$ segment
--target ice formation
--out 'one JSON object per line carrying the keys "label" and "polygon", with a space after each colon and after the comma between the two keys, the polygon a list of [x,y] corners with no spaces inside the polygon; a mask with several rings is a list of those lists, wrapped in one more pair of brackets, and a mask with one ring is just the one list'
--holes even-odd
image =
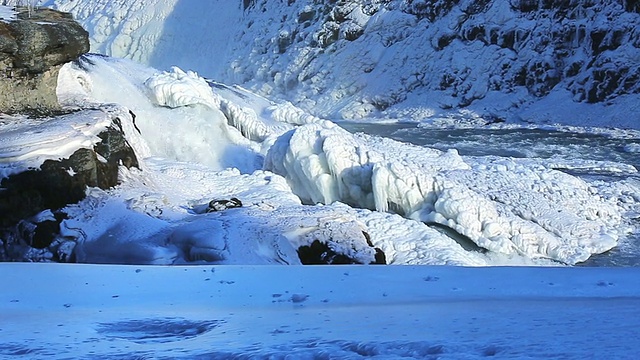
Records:
{"label": "ice formation", "polygon": [[[544,258],[572,265],[614,247],[623,231],[623,212],[632,208],[619,206],[623,195],[606,186],[594,187],[576,177],[552,169],[552,165],[524,159],[489,157],[462,157],[455,150],[443,151],[360,134],[352,135],[335,124],[312,116],[289,103],[272,103],[241,88],[222,85],[176,68],[164,73],[129,61],[88,55],[75,64],[66,65],[61,72],[59,92],[67,107],[114,103],[110,108],[120,113],[130,142],[139,154],[142,170],[121,171],[122,185],[108,192],[94,191],[88,199],[65,210],[70,216],[63,223],[66,237],[76,239],[78,260],[91,262],[176,263],[188,262],[245,263],[298,263],[294,249],[318,240],[364,263],[370,262],[374,250],[367,245],[362,231],[369,233],[372,244],[386,252],[390,264],[452,264],[459,265],[546,264]],[[192,209],[215,198],[241,198],[245,207],[204,215]],[[86,139],[87,135],[67,134],[68,139]],[[34,141],[44,150],[47,142]],[[140,132],[133,130],[133,115]],[[637,199],[626,197],[631,207]],[[435,229],[424,224],[441,226]]]}
{"label": "ice formation", "polygon": [[592,254],[607,251],[616,245],[621,217],[620,210],[615,203],[601,199],[588,184],[576,177],[542,167],[525,166],[510,158],[487,162],[471,158],[463,159],[454,150],[443,152],[382,139],[353,135],[331,123],[318,123],[300,127],[282,136],[271,148],[265,160],[265,168],[286,177],[295,193],[309,204],[341,201],[353,206],[384,212],[391,211],[416,220],[443,225],[470,239],[479,246],[494,252],[548,258],[571,264],[586,260]]}

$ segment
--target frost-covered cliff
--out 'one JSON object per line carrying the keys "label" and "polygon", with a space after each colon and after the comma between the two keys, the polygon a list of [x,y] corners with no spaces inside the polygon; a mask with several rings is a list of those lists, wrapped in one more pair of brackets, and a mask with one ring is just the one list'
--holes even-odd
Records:
{"label": "frost-covered cliff", "polygon": [[376,117],[421,120],[428,118],[474,118],[481,122],[506,121],[557,122],[606,126],[639,127],[640,8],[637,2],[624,0],[512,0],[508,1],[434,0],[260,0],[191,2],[175,0],[117,2],[102,0],[51,0],[43,3],[74,14],[90,31],[93,50],[110,55],[126,57],[164,69],[171,65],[179,65],[224,82],[241,84],[267,96],[289,100],[321,117],[354,119]]}

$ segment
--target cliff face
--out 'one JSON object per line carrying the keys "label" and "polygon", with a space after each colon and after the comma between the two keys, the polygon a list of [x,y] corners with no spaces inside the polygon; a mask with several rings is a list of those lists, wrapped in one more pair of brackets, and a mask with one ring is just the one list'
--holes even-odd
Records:
{"label": "cliff face", "polygon": [[[66,260],[75,243],[66,241],[59,234],[59,223],[67,216],[59,209],[84,199],[88,187],[107,189],[118,185],[118,169],[121,164],[128,168],[138,166],[136,155],[124,136],[122,121],[132,121],[132,113],[112,114],[113,110],[106,108],[82,111],[57,117],[33,119],[23,116],[3,116],[0,120],[0,260]],[[42,116],[56,114],[60,109],[56,93],[58,73],[63,64],[77,59],[89,50],[88,33],[68,14],[49,9],[25,10],[14,12],[3,6],[1,14],[9,19],[0,19],[0,115],[15,113]],[[60,136],[47,129],[60,128],[80,128],[79,124],[85,124],[87,140],[94,144],[90,147],[82,142],[66,156],[51,156],[42,162],[18,171],[2,172],[2,170],[15,168],[20,160],[54,152],[75,141],[64,130]],[[31,141],[29,135],[41,132],[45,135]],[[55,149],[39,150],[38,141],[43,146],[51,146]]]}
{"label": "cliff face", "polygon": [[[420,103],[429,105],[436,110],[463,109],[470,106],[476,111],[495,106],[495,98],[501,98],[501,116],[516,114],[522,106],[562,93],[566,102],[589,104],[608,104],[623,96],[640,94],[640,30],[640,9],[637,2],[620,0],[581,0],[549,1],[527,0],[493,1],[458,0],[454,1],[426,0],[343,0],[320,3],[316,1],[293,1],[277,6],[273,1],[257,0],[247,6],[246,16],[252,20],[237,38],[239,42],[250,44],[249,50],[235,56],[225,75],[262,91],[283,94],[304,104],[328,109],[323,115],[356,118],[366,116],[411,116],[409,109]],[[280,22],[279,27],[266,25]]]}
{"label": "cliff face", "polygon": [[25,9],[18,12],[15,20],[0,20],[0,112],[7,113],[21,112],[47,114],[59,109],[56,92],[58,70],[64,63],[77,59],[80,55],[89,51],[88,33],[68,14],[49,9],[39,9],[29,12]]}
{"label": "cliff face", "polygon": [[640,9],[636,0],[511,0],[507,1],[487,0],[287,0],[214,0],[198,3],[175,0],[150,0],[143,2],[119,3],[108,0],[48,0],[47,4],[72,13],[90,32],[93,51],[118,57],[126,57],[162,69],[177,65],[225,83],[236,83],[268,97],[288,100],[319,117],[353,119],[371,117],[420,119],[448,115],[475,113],[490,120],[552,121],[584,125],[584,113],[592,114],[589,125],[640,127],[626,115],[640,109],[636,104],[640,101]]}

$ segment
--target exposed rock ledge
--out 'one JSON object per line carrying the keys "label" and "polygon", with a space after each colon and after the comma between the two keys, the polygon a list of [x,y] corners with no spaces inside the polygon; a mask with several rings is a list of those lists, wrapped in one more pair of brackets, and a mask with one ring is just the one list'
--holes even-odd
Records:
{"label": "exposed rock ledge", "polygon": [[[90,135],[79,145],[75,145],[67,152],[72,155],[57,160],[53,155],[48,160],[32,154],[46,153],[48,144],[29,144],[22,141],[12,147],[6,139],[0,145],[0,149],[6,156],[0,158],[0,260],[35,260],[27,253],[31,250],[63,245],[65,242],[52,244],[59,232],[59,223],[67,216],[59,210],[69,204],[76,203],[85,198],[87,187],[107,189],[118,185],[118,166],[123,165],[128,168],[139,166],[135,152],[125,138],[123,126],[130,125],[134,115],[121,109],[105,109],[86,110],[56,118],[50,119],[55,131],[59,128],[78,127],[70,124],[82,120],[93,119],[94,123],[90,130],[82,129]],[[45,124],[37,126],[51,138],[56,138],[58,134]],[[4,136],[16,129],[3,130],[7,127],[6,123],[0,129],[0,135]],[[65,133],[60,137],[66,142],[73,142],[73,136]],[[33,161],[42,163],[37,169]],[[68,254],[54,250],[50,253]],[[68,261],[71,259],[50,259],[61,261]],[[18,129],[18,132],[27,132],[27,129]],[[84,146],[88,142],[94,146]],[[25,170],[25,163],[30,166]]]}
{"label": "exposed rock ledge", "polygon": [[27,10],[18,11],[16,20],[0,21],[0,113],[16,113],[21,112],[41,114],[48,114],[59,110],[56,89],[58,73],[62,64],[75,60],[81,55],[89,51],[88,33],[74,20],[70,14],[44,8],[27,13]]}

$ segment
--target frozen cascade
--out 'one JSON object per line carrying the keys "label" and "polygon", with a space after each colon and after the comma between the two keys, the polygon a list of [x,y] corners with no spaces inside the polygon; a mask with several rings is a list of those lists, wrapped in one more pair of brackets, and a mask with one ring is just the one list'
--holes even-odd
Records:
{"label": "frozen cascade", "polygon": [[362,135],[353,135],[328,121],[303,126],[280,137],[267,154],[264,167],[286,177],[295,193],[308,203],[329,203],[340,201],[353,206],[379,211],[392,211],[416,220],[444,225],[469,238],[479,246],[494,252],[548,258],[570,264],[586,260],[590,255],[604,252],[615,246],[619,235],[615,230],[621,221],[620,209],[613,203],[602,199],[583,180],[551,169],[520,164],[516,160],[506,159],[493,163],[465,161],[453,150],[445,152]]}

